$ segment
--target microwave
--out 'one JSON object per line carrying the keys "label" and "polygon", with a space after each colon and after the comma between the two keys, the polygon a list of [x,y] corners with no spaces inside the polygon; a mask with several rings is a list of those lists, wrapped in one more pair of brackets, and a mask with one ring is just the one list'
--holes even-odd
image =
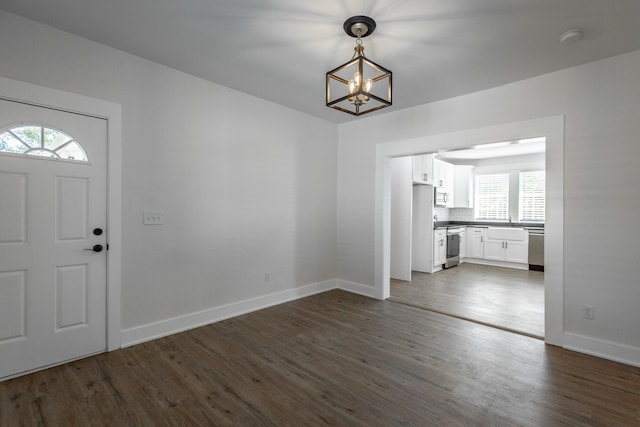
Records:
{"label": "microwave", "polygon": [[436,187],[434,190],[434,206],[439,207],[444,207],[446,206],[448,201],[449,201],[449,193],[445,191],[445,189],[444,188]]}

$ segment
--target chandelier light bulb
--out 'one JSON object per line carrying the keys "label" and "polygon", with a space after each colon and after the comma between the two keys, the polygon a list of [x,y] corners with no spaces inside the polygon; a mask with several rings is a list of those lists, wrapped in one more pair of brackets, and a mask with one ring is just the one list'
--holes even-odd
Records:
{"label": "chandelier light bulb", "polygon": [[367,92],[371,92],[371,89],[373,85],[373,81],[371,79],[367,79],[365,82],[364,87],[364,91]]}

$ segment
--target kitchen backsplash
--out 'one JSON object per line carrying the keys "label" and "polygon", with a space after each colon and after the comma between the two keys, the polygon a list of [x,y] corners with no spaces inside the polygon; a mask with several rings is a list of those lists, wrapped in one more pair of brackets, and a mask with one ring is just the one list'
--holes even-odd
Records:
{"label": "kitchen backsplash", "polygon": [[[446,220],[453,221],[474,221],[474,208],[451,208],[449,209],[445,208],[441,209],[449,212],[444,215],[449,219]],[[440,220],[440,215],[438,212],[438,216]],[[440,209],[435,209],[436,212]]]}
{"label": "kitchen backsplash", "polygon": [[434,216],[435,214],[438,218],[439,223],[440,222],[445,221],[450,221],[450,210],[452,209],[447,208],[435,207],[434,210]]}

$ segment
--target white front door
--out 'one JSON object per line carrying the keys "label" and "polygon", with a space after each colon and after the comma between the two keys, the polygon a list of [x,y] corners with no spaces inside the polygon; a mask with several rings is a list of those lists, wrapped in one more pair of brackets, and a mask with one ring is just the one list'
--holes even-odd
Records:
{"label": "white front door", "polygon": [[[106,347],[106,235],[106,149],[107,125],[106,120],[0,99],[0,135],[7,130],[27,126],[56,129],[71,137],[85,150],[87,161],[41,157],[48,154],[47,150],[30,150],[33,155],[0,153],[0,379],[104,351]],[[20,146],[19,139],[29,139],[17,131],[16,139],[9,135],[9,145]],[[32,132],[31,138],[38,139],[37,132]]]}

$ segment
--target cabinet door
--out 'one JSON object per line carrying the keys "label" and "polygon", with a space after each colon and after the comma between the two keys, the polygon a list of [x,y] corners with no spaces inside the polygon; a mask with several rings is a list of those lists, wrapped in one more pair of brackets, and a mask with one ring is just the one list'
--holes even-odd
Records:
{"label": "cabinet door", "polygon": [[466,256],[473,258],[484,258],[484,229],[480,228],[467,228],[466,236],[467,242],[467,251]]}
{"label": "cabinet door", "polygon": [[501,240],[497,240],[487,239],[484,245],[484,259],[492,260],[496,260],[503,261],[505,258],[505,247],[504,249],[505,242]]}
{"label": "cabinet door", "polygon": [[446,247],[447,249],[446,242],[446,236],[443,236],[441,240],[441,244],[439,248],[439,264],[443,264],[446,263]]}
{"label": "cabinet door", "polygon": [[455,165],[445,162],[444,163],[444,186],[449,189],[449,190],[452,194],[454,192],[455,172]]}
{"label": "cabinet door", "polygon": [[473,179],[473,172],[474,166],[468,165],[455,165],[454,194],[454,207],[469,208],[473,207],[474,184]]}
{"label": "cabinet door", "polygon": [[451,208],[455,207],[455,165],[444,162],[444,186],[449,195],[446,207]]}
{"label": "cabinet door", "polygon": [[426,183],[430,185],[434,185],[434,179],[433,156],[432,154],[422,155],[422,170],[423,178]]}
{"label": "cabinet door", "polygon": [[423,156],[413,156],[413,182],[415,182],[422,183],[423,181],[422,171],[423,167]]}
{"label": "cabinet door", "polygon": [[416,183],[432,185],[434,184],[433,161],[433,157],[432,153],[427,155],[419,155],[413,156],[413,182]]}
{"label": "cabinet door", "polygon": [[438,159],[433,159],[433,171],[434,181],[433,185],[439,187],[443,187],[444,185],[444,168],[443,166],[444,162]]}
{"label": "cabinet door", "polygon": [[504,260],[510,262],[524,263],[528,263],[528,242],[509,241],[505,241]]}
{"label": "cabinet door", "polygon": [[446,262],[446,232],[438,230],[434,234],[434,253],[433,267],[436,268],[440,266]]}
{"label": "cabinet door", "polygon": [[467,232],[463,231],[460,234],[460,238],[459,255],[461,261],[463,259],[462,258],[466,257],[466,233]]}

